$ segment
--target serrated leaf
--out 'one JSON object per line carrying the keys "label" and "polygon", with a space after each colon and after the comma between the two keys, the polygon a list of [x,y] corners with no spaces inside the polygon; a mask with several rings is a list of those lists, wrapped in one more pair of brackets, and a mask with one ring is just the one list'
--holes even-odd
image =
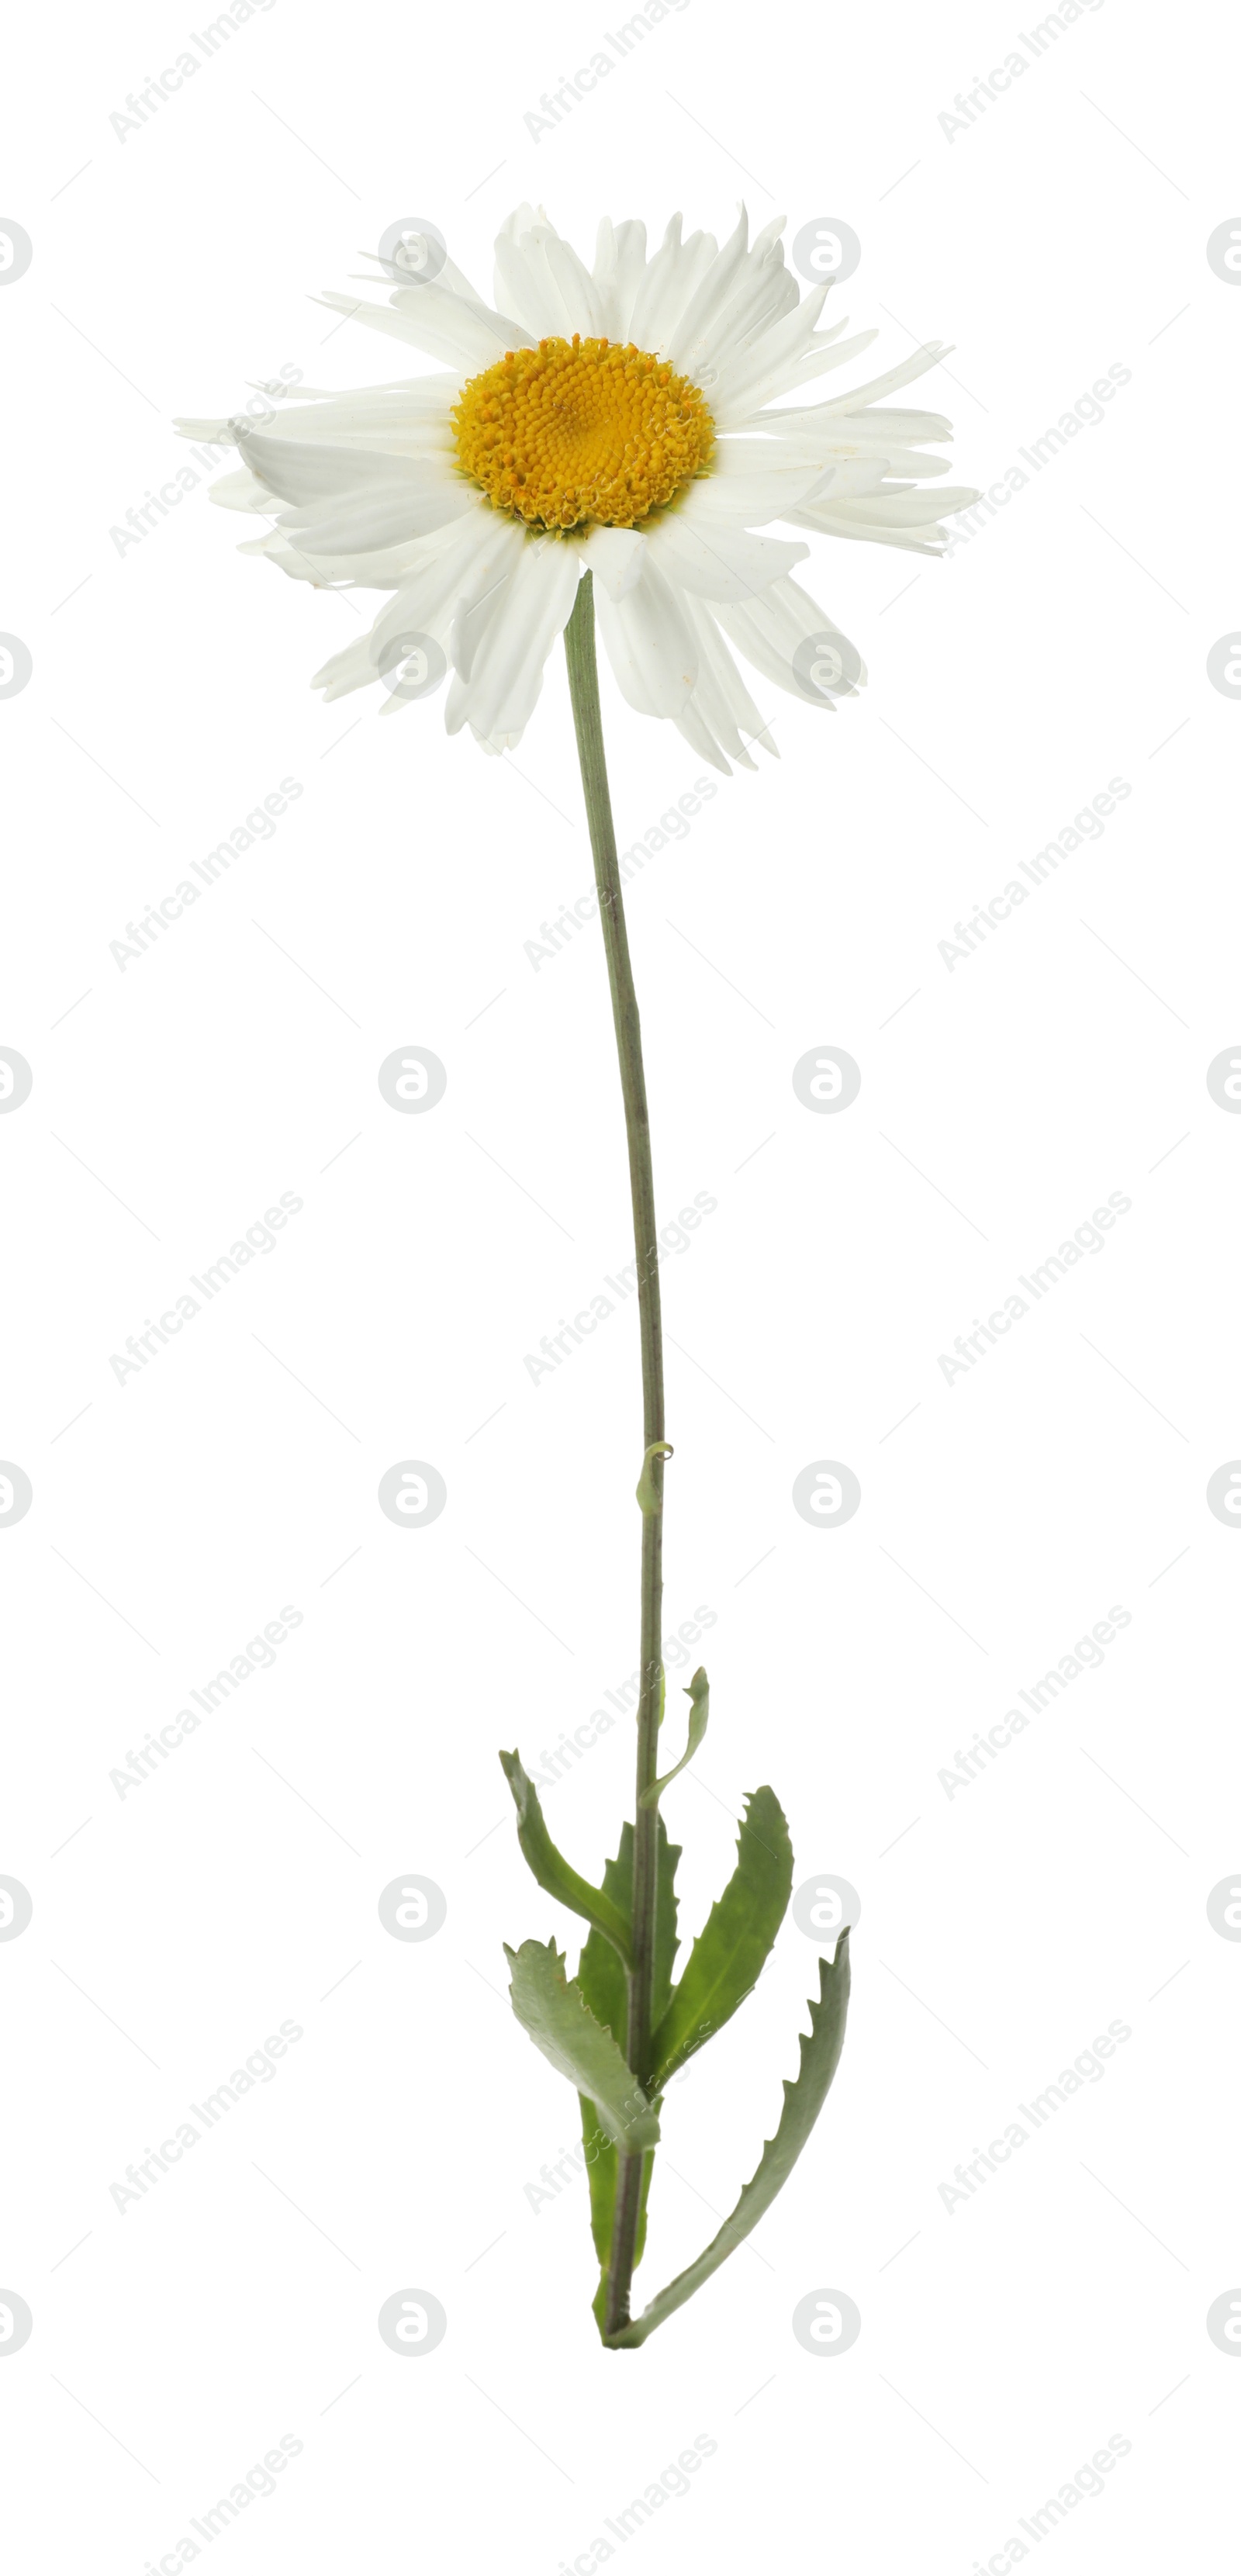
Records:
{"label": "serrated leaf", "polygon": [[657,1806],[663,1791],[689,1764],[705,1736],[709,1714],[709,1687],[705,1670],[700,1667],[693,1676],[685,1694],[691,1697],[687,1747],[680,1761],[648,1787],[641,1795],[638,1804],[644,1808]]}
{"label": "serrated leaf", "polygon": [[511,1999],[516,2017],[548,2061],[594,2103],[600,2123],[615,2146],[622,2143],[630,2154],[656,2145],[659,2136],[658,2119],[642,2088],[638,2086],[613,2035],[594,2017],[578,1985],[567,1980],[564,1960],[552,1941],[545,1945],[530,1940],[515,1952],[505,1945],[511,1973]]}
{"label": "serrated leaf", "polygon": [[[592,1929],[580,1955],[577,1982],[590,2009],[623,2049],[627,2043],[628,1994],[626,1973],[613,1946]],[[581,2096],[583,2138],[590,2195],[592,2235],[606,2290],[614,2219],[617,2170],[616,2150],[607,2139],[599,2140],[597,2116],[588,2095]],[[653,2022],[663,2016],[671,1989],[672,1969],[677,1946],[675,1876],[682,1850],[670,1844],[662,1818],[658,1820],[657,1859],[657,1896]],[[633,1825],[627,1821],[622,1825],[619,1853],[604,1865],[603,1890],[621,1909],[628,1927],[632,1909]],[[651,2166],[649,2159],[643,2173],[635,2266],[643,2250]]]}
{"label": "serrated leaf", "polygon": [[700,2288],[754,2228],[785,2183],[810,2135],[838,2065],[843,2043],[850,1983],[848,1930],[840,1934],[834,1962],[820,1960],[820,1994],[809,2005],[811,2032],[799,2038],[800,2060],[797,2079],[784,2081],[784,2109],[774,2137],[765,2144],[759,2166],[743,2190],[734,2211],[704,2252],[656,2296],[641,2316],[608,2340],[615,2346],[636,2347]]}
{"label": "serrated leaf", "polygon": [[772,1790],[764,1785],[749,1796],[738,1836],[738,1866],[695,1942],[687,1964],[653,2039],[651,2090],[656,2095],[690,2056],[723,2026],[753,1988],[777,1934],[791,1893],[793,1857],[785,1819]]}
{"label": "serrated leaf", "polygon": [[519,1846],[539,1886],[598,1929],[628,1966],[631,1956],[628,1910],[622,1912],[612,1896],[584,1881],[563,1857],[550,1837],[536,1792],[521,1763],[517,1751],[498,1755],[517,1808]]}

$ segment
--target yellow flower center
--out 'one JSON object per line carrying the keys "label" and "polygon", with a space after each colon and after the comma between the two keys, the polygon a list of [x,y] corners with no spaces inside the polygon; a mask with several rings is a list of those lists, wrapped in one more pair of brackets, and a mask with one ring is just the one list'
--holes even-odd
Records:
{"label": "yellow flower center", "polygon": [[714,445],[714,425],[699,388],[658,357],[621,344],[575,335],[571,341],[556,336],[511,353],[466,384],[452,414],[459,464],[499,508],[540,529],[569,531],[591,523],[630,528],[670,499],[692,478],[707,473]]}

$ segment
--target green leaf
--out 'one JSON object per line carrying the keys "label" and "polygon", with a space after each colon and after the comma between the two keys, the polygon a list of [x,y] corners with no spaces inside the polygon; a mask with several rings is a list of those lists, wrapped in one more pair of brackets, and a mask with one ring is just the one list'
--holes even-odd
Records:
{"label": "green leaf", "polygon": [[516,1751],[498,1755],[517,1808],[519,1846],[539,1886],[598,1929],[619,1953],[627,1967],[631,1958],[628,1908],[622,1911],[612,1896],[586,1882],[567,1863],[550,1838],[534,1786],[526,1774]]}
{"label": "green leaf", "polygon": [[692,1949],[686,1968],[654,2035],[650,2092],[660,2094],[673,2074],[730,2018],[755,1984],[779,1929],[791,1893],[793,1857],[785,1819],[772,1790],[764,1785],[749,1796],[739,1831],[737,1868]]}
{"label": "green leaf", "polygon": [[564,1960],[553,1944],[525,1941],[515,1953],[505,1945],[511,1972],[511,1999],[516,2017],[550,2063],[592,2101],[608,2137],[631,2153],[656,2145],[659,2134],[657,2115],[632,2074],[614,2037],[595,2018],[577,1984],[567,1981]]}
{"label": "green leaf", "polygon": [[842,2050],[850,1982],[847,1929],[839,1938],[834,1962],[820,1960],[820,1994],[809,2004],[811,2031],[800,2037],[800,2063],[796,2081],[784,2080],[784,2108],[775,2136],[765,2144],[759,2166],[743,2190],[734,2211],[704,2252],[654,2299],[641,2316],[609,2339],[614,2347],[636,2347],[700,2288],[754,2228],[785,2183],[810,2135],[834,2075]]}
{"label": "green leaf", "polygon": [[687,1749],[679,1762],[642,1792],[638,1804],[644,1808],[657,1806],[662,1792],[689,1764],[707,1732],[709,1709],[709,1687],[705,1670],[700,1667],[693,1676],[686,1693],[691,1699]]}
{"label": "green leaf", "polygon": [[671,1457],[674,1453],[670,1444],[660,1440],[646,1449],[635,1497],[644,1517],[658,1516],[662,1510],[661,1490],[656,1483],[652,1462],[655,1458]]}
{"label": "green leaf", "polygon": [[[605,2299],[614,2219],[617,2167],[616,2150],[599,2131],[598,2116],[588,2095],[581,2096],[583,2138],[590,2195],[592,2234],[602,2276],[600,2297]],[[582,1950],[577,1983],[596,2019],[624,2046],[627,2032],[627,1979],[615,1949],[592,1929]],[[681,1848],[670,1844],[661,1816],[658,1823],[658,1882],[653,2019],[657,2021],[665,2010],[671,1988],[673,1959],[677,1948],[675,1878]],[[604,1866],[604,1890],[624,1913],[627,1926],[631,1916],[633,1825],[627,1821],[622,1827],[619,1853]],[[653,2159],[645,2160],[635,2262],[640,2261],[645,2238],[647,2196]]]}

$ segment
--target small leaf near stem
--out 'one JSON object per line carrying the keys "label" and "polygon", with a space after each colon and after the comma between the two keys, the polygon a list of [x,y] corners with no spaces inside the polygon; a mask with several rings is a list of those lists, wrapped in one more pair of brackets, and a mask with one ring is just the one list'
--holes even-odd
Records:
{"label": "small leaf near stem", "polygon": [[600,2123],[613,2143],[635,2159],[659,2141],[658,2119],[642,2089],[636,2082],[613,2036],[598,2023],[577,1986],[567,1979],[564,1959],[552,1941],[545,1945],[526,1940],[516,1952],[505,1946],[511,1972],[511,2002],[517,2019],[549,2062],[594,2103]]}
{"label": "small leaf near stem", "polygon": [[656,1806],[664,1790],[688,1765],[701,1743],[707,1730],[709,1711],[709,1687],[705,1670],[699,1667],[686,1691],[691,1700],[687,1747],[680,1761],[650,1785],[641,1795],[639,1803],[642,1808]]}
{"label": "small leaf near stem", "polygon": [[633,1964],[628,1914],[604,1890],[593,1887],[572,1869],[551,1840],[534,1787],[515,1752],[498,1755],[517,1808],[519,1846],[538,1884],[561,1903],[593,1925],[610,1942],[627,1969]]}
{"label": "small leaf near stem", "polygon": [[646,1450],[638,1484],[635,1490],[639,1507],[645,1517],[660,1514],[662,1510],[662,1486],[656,1484],[652,1471],[652,1460],[657,1457],[671,1457],[674,1453],[671,1445],[664,1441],[654,1443]]}

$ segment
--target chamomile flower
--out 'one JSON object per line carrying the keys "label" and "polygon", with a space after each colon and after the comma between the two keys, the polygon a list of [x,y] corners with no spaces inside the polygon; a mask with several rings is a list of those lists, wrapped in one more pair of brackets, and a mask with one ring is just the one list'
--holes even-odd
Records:
{"label": "chamomile flower", "polygon": [[[733,653],[805,703],[830,706],[863,678],[859,656],[792,574],[808,554],[807,533],[940,552],[947,539],[942,519],[977,498],[970,489],[920,486],[948,470],[943,457],[921,452],[948,439],[950,424],[935,412],[880,406],[946,354],[932,342],[869,382],[810,404],[802,389],[857,356],[877,335],[817,328],[827,287],[800,294],[772,223],[749,244],[746,213],[724,245],[702,231],[683,241],[679,215],[650,257],[642,223],[602,221],[592,269],[539,211],[523,205],[497,239],[493,307],[446,257],[434,275],[397,285],[385,306],[329,294],[323,302],[438,360],[441,370],[342,395],[299,391],[272,427],[242,420],[183,423],[189,435],[233,441],[243,462],[212,494],[225,505],[275,518],[271,530],[243,548],[316,585],[390,592],[370,632],[335,655],[315,679],[330,701],[377,679],[410,635],[434,640],[451,668],[445,722],[496,753],[518,745],[539,696],[545,663],[590,568],[603,640],[620,690],[637,712],[671,720],[703,759],[724,771],[769,737]],[[384,712],[409,702],[397,689]],[[836,685],[822,682],[824,651]]]}

